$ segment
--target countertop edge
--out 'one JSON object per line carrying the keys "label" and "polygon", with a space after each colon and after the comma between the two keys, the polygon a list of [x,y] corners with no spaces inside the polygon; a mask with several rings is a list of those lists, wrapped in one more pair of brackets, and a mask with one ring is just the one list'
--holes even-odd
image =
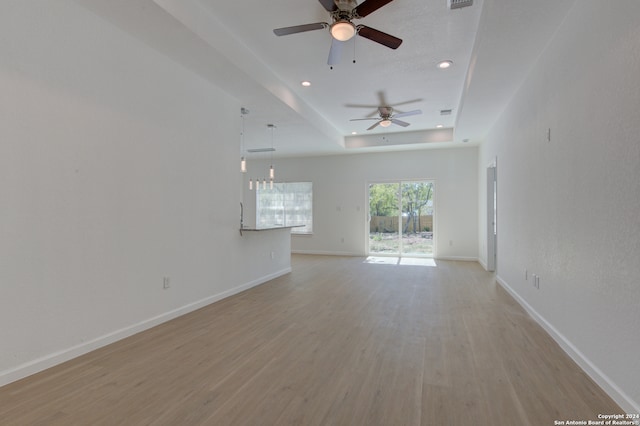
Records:
{"label": "countertop edge", "polygon": [[305,225],[291,225],[289,226],[274,226],[270,227],[252,228],[245,227],[238,229],[242,232],[247,231],[253,232],[266,231],[272,230],[287,229],[302,227]]}

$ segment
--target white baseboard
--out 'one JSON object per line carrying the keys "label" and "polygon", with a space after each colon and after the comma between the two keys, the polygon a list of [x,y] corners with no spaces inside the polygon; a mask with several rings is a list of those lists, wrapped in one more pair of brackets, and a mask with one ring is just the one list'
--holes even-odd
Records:
{"label": "white baseboard", "polygon": [[480,265],[487,271],[488,271],[488,267],[487,263],[483,260],[484,259],[478,258],[478,260],[477,260]]}
{"label": "white baseboard", "polygon": [[441,260],[462,261],[468,261],[477,262],[479,258],[473,257],[453,256],[438,256],[434,259],[437,260]]}
{"label": "white baseboard", "polygon": [[341,256],[363,257],[366,256],[365,254],[353,252],[329,251],[305,250],[292,250],[292,254],[299,254],[318,255]]}
{"label": "white baseboard", "polygon": [[85,354],[173,319],[193,311],[281,276],[291,272],[291,266],[281,270],[208,297],[134,324],[69,348],[55,352],[20,365],[14,368],[0,372],[0,387]]}
{"label": "white baseboard", "polygon": [[[330,251],[304,250],[292,250],[292,254],[301,254],[318,255],[341,256],[364,257],[370,256],[369,255],[361,253],[352,252]],[[441,260],[464,261],[470,261],[475,262],[479,259],[475,257],[451,256],[439,256],[434,259],[437,260]],[[373,254],[371,256],[386,256],[388,255]],[[389,257],[394,257],[394,255],[389,255]]]}
{"label": "white baseboard", "polygon": [[640,413],[640,403],[632,399],[623,391],[575,346],[549,322],[543,317],[516,292],[499,276],[496,276],[496,280],[533,318],[559,345],[613,400],[624,410],[628,413]]}

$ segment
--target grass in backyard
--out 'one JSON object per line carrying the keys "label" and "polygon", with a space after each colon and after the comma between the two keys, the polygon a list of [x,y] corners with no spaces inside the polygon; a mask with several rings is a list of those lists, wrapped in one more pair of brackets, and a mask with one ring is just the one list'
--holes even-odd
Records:
{"label": "grass in backyard", "polygon": [[[404,254],[433,254],[433,232],[421,232],[419,233],[403,235],[402,244]],[[371,232],[370,237],[369,250],[371,253],[392,254],[399,252],[399,239],[397,233],[377,233]]]}

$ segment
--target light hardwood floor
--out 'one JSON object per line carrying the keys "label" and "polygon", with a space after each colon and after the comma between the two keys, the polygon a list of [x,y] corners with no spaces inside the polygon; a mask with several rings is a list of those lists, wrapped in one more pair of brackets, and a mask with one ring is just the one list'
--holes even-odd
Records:
{"label": "light hardwood floor", "polygon": [[436,261],[437,266],[410,266],[367,263],[364,258],[294,255],[292,273],[41,373],[0,388],[0,423],[4,425],[483,425],[553,425],[555,420],[596,420],[598,413],[623,413],[620,408],[573,363],[558,346],[476,262]]}

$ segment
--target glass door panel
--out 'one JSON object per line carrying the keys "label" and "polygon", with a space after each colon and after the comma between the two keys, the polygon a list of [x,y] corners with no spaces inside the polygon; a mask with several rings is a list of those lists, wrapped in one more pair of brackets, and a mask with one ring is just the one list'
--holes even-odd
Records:
{"label": "glass door panel", "polygon": [[401,189],[402,211],[401,246],[401,254],[409,256],[433,256],[433,182],[417,181],[419,182],[401,182]]}
{"label": "glass door panel", "polygon": [[380,254],[399,255],[400,251],[400,243],[398,222],[399,216],[398,206],[400,189],[398,183],[369,184],[369,212],[370,216],[369,233],[369,254]]}

